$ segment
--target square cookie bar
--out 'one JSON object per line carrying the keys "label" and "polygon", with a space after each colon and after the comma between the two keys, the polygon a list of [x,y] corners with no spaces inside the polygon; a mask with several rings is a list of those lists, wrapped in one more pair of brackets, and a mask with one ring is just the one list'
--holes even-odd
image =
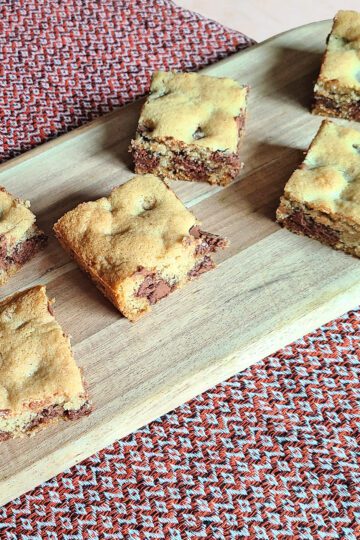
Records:
{"label": "square cookie bar", "polygon": [[123,185],[114,189],[110,195],[95,201],[81,204],[64,215],[54,226],[55,234],[65,249],[70,252],[81,267],[88,272],[99,288],[112,303],[130,320],[134,321],[151,309],[151,305],[183,285],[191,279],[213,268],[214,264],[210,255],[219,248],[225,248],[228,241],[218,236],[203,232],[198,221],[185,207],[165,182],[153,175],[135,176],[135,177]]}
{"label": "square cookie bar", "polygon": [[29,208],[31,204],[27,201],[23,201],[10,194],[2,187],[0,187],[0,285],[4,284],[10,277],[14,274],[38,251],[45,245],[47,239],[43,232],[35,224],[36,218]]}
{"label": "square cookie bar", "polygon": [[50,302],[46,295],[45,286],[38,286],[13,295],[0,302],[0,441],[32,434],[46,426],[61,419],[73,420],[89,413],[91,409],[81,375],[72,355],[69,339],[65,335],[53,315]]}
{"label": "square cookie bar", "polygon": [[332,29],[328,38],[328,42],[319,76],[314,89],[314,100],[313,113],[326,116],[337,117],[358,121],[360,120],[360,13],[353,11],[339,11],[335,17]]}
{"label": "square cookie bar", "polygon": [[312,142],[303,162],[290,178],[285,187],[285,192],[277,212],[277,220],[280,224],[296,234],[306,235],[332,247],[353,255],[360,258],[360,133],[356,130],[339,126],[327,120],[322,122],[321,127]]}
{"label": "square cookie bar", "polygon": [[191,73],[156,72],[153,76],[149,95],[142,109],[135,139],[131,144],[136,173],[153,173],[163,178],[194,181],[206,181],[212,184],[227,185],[235,178],[243,165],[239,156],[239,147],[244,131],[248,88],[228,78],[218,78]]}

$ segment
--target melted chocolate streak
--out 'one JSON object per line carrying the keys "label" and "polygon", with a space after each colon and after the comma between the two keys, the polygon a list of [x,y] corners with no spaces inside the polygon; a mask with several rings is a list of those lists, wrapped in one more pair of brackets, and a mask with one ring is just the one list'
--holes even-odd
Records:
{"label": "melted chocolate streak", "polygon": [[39,234],[20,243],[16,245],[11,255],[7,255],[7,244],[5,236],[0,236],[0,268],[5,270],[10,266],[14,264],[21,265],[28,261],[47,241],[47,237],[43,234]]}
{"label": "melted chocolate streak", "polygon": [[[200,230],[199,226],[195,225],[190,229],[189,234],[196,239],[201,238],[202,242],[197,247],[195,251],[195,255],[204,255],[203,259],[195,264],[188,274],[189,278],[195,278],[201,274],[214,268],[214,264],[208,254],[216,251],[217,249],[226,247],[227,241],[222,237],[209,233]],[[142,268],[138,272],[144,275],[144,280],[140,286],[135,296],[140,297],[147,298],[150,304],[154,304],[161,299],[169,295],[176,287],[176,285],[171,285],[155,273]]]}
{"label": "melted chocolate streak", "polygon": [[164,280],[158,277],[157,277],[156,273],[149,273],[145,278],[143,282],[140,286],[136,294],[139,297],[143,297],[147,298],[150,304],[154,304],[161,299],[167,296],[175,287],[170,285]]}
{"label": "melted chocolate streak", "polygon": [[[26,428],[26,432],[29,432],[38,426],[47,423],[50,419],[58,417],[62,417],[69,420],[76,420],[79,418],[90,414],[92,409],[89,403],[85,403],[80,409],[76,410],[66,410],[60,405],[53,405],[47,408],[42,411],[28,424]],[[0,442],[10,439],[12,436],[12,432],[0,432]]]}
{"label": "melted chocolate streak", "polygon": [[335,245],[339,240],[339,233],[326,225],[318,223],[313,219],[302,211],[298,210],[284,220],[284,222],[291,230],[311,236],[331,246]]}
{"label": "melted chocolate streak", "polygon": [[315,97],[315,105],[318,105],[329,111],[334,111],[335,113],[340,111],[344,111],[347,115],[356,120],[360,120],[360,99],[344,105],[339,103],[338,103],[330,98],[322,97]]}

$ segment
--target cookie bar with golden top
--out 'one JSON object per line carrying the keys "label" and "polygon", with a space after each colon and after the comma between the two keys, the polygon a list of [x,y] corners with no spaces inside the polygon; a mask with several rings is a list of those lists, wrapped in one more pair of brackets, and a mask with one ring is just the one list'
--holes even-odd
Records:
{"label": "cookie bar with golden top", "polygon": [[295,233],[305,235],[318,240],[336,249],[342,250],[347,253],[360,257],[360,133],[356,130],[339,126],[325,119],[321,125],[319,130],[311,144],[303,163],[291,176],[285,187],[285,191],[277,211],[277,221],[283,226]]}
{"label": "cookie bar with golden top", "polygon": [[131,144],[136,173],[153,173],[163,178],[167,178],[194,181],[206,181],[212,184],[226,185],[234,179],[243,165],[239,156],[240,141],[244,133],[248,87],[228,78],[219,78],[190,73],[156,72],[153,76],[149,95],[142,109],[135,138]]}
{"label": "cookie bar with golden top", "polygon": [[112,303],[129,319],[134,321],[151,309],[151,305],[200,274],[214,267],[210,254],[218,249],[226,246],[227,242],[223,238],[201,231],[199,222],[186,208],[164,181],[151,174],[142,176],[136,176],[124,184],[114,189],[110,195],[92,202],[83,203],[67,213],[55,224],[54,229],[56,235],[63,247],[71,253],[81,268],[88,272],[99,288]]}
{"label": "cookie bar with golden top", "polygon": [[360,13],[353,11],[339,11],[335,17],[330,35],[328,37],[328,42],[319,76],[314,89],[314,98],[313,113],[326,116],[339,117],[356,121],[360,121]]}
{"label": "cookie bar with golden top", "polygon": [[44,286],[38,286],[13,295],[0,302],[0,441],[32,434],[46,426],[61,419],[72,420],[89,413],[91,409],[79,369],[76,364],[71,351],[69,339],[65,335],[53,315],[51,305]]}
{"label": "cookie bar with golden top", "polygon": [[30,202],[20,200],[9,193],[2,187],[0,187],[0,285],[4,284],[15,273],[38,251],[44,247],[47,239],[44,233],[35,224],[36,219],[35,215],[30,211]]}

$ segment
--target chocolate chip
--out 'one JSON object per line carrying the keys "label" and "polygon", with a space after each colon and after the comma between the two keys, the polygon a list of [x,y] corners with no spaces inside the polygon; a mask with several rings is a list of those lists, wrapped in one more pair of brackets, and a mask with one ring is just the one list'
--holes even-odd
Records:
{"label": "chocolate chip", "polygon": [[155,273],[148,271],[146,275],[145,274],[146,270],[142,268],[141,272],[145,277],[144,281],[141,284],[135,296],[145,298],[147,298],[150,304],[154,304],[161,299],[165,297],[173,291],[175,287],[174,285],[171,285]]}
{"label": "chocolate chip", "polygon": [[86,402],[80,409],[76,410],[66,410],[64,413],[66,418],[70,420],[76,420],[83,416],[87,416],[92,412],[93,408],[90,403]]}
{"label": "chocolate chip", "polygon": [[200,262],[196,263],[196,265],[188,272],[188,276],[191,278],[195,278],[204,273],[214,268],[215,266],[214,262],[212,260],[209,256],[205,256]]}
{"label": "chocolate chip", "polygon": [[140,134],[146,133],[150,133],[155,129],[155,125],[153,121],[149,120],[147,120],[138,125],[138,129],[137,129]]}
{"label": "chocolate chip", "polygon": [[204,132],[201,128],[200,125],[193,134],[192,136],[194,140],[196,140],[201,139],[205,137],[205,133]]}
{"label": "chocolate chip", "polygon": [[228,245],[228,241],[221,236],[206,232],[201,230],[199,226],[195,225],[189,230],[189,234],[196,239],[201,238],[201,244],[197,246],[196,250],[196,254],[205,254],[209,253],[214,252],[218,249],[223,249]]}
{"label": "chocolate chip", "polygon": [[[45,234],[40,234],[17,244],[9,256],[5,257],[5,262],[7,266],[14,264],[21,265],[28,261],[34,254],[46,244],[47,238]],[[0,266],[1,264],[1,256],[0,258]]]}
{"label": "chocolate chip", "polygon": [[201,234],[201,231],[199,226],[197,225],[195,225],[191,227],[188,233],[196,239],[200,238]]}

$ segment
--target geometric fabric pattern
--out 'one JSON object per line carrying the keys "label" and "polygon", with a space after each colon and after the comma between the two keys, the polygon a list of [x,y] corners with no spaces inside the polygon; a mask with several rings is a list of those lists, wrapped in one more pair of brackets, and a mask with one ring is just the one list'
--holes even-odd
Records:
{"label": "geometric fabric pattern", "polygon": [[168,539],[235,539],[334,539],[359,540],[360,533],[360,309],[347,314],[271,356],[138,431],[0,509],[0,538],[6,540],[31,539],[127,539],[131,540]]}

